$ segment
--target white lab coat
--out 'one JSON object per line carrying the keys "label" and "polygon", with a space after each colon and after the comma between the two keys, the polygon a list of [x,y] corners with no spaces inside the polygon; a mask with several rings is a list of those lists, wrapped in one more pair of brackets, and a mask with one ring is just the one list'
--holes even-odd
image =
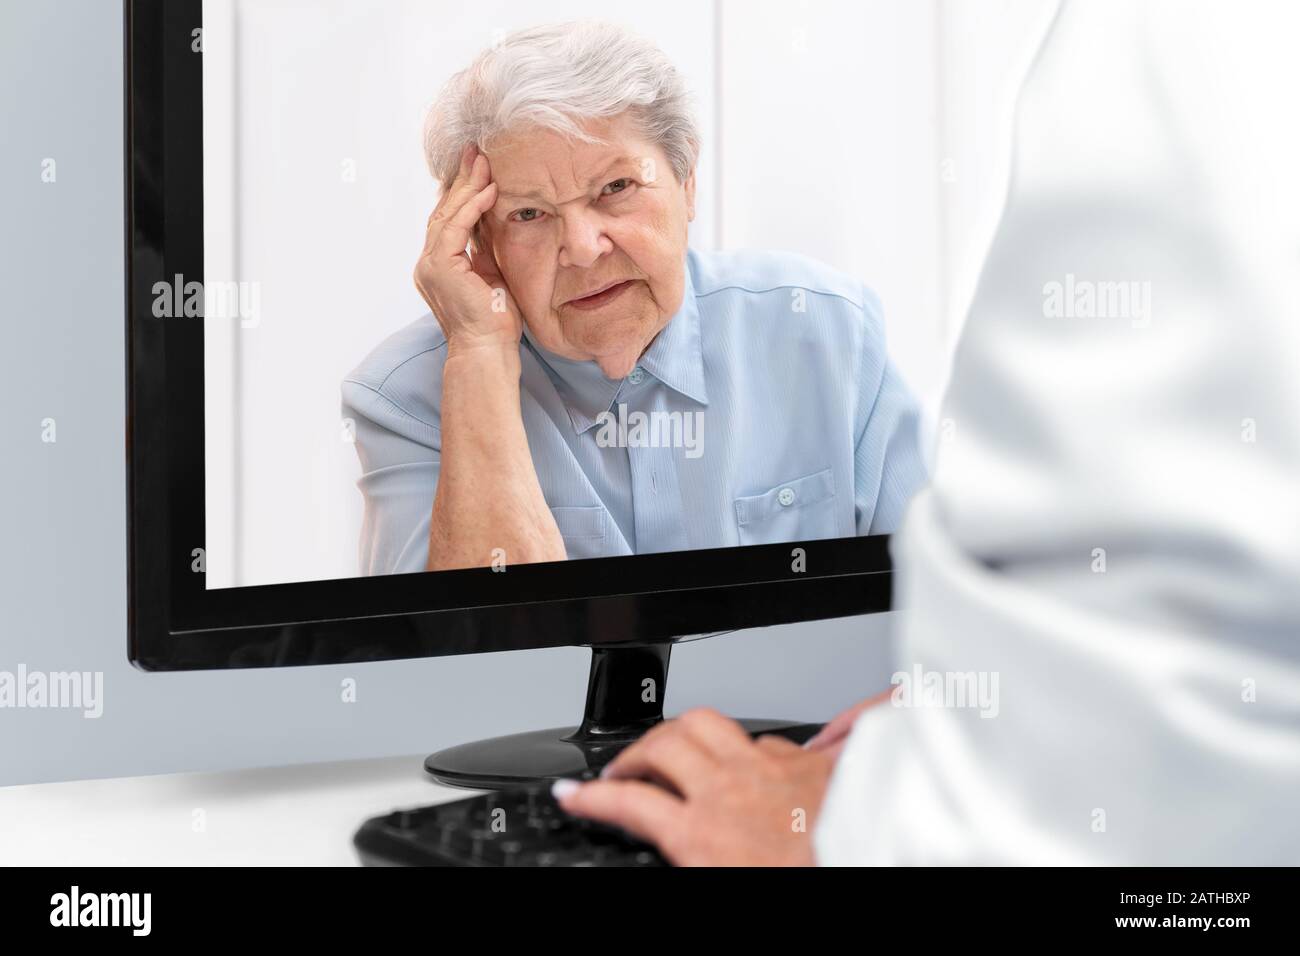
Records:
{"label": "white lab coat", "polygon": [[1008,199],[954,363],[932,486],[915,499],[894,542],[900,615],[896,672],[997,675],[997,708],[879,706],[859,719],[836,768],[814,837],[822,864],[1300,864],[1300,123],[1271,111],[1279,90],[1300,91],[1296,33],[1269,18],[1290,13],[1284,4],[1066,1],[1020,91]]}

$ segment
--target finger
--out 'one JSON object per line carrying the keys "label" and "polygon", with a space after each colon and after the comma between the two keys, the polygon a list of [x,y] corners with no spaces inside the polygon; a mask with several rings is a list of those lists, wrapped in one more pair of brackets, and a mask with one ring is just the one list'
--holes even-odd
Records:
{"label": "finger", "polygon": [[433,248],[429,255],[435,259],[464,257],[473,227],[494,203],[497,195],[497,187],[495,183],[489,183],[477,194],[464,203],[453,217],[442,224],[441,228],[433,243]]}
{"label": "finger", "polygon": [[638,838],[656,845],[668,855],[675,834],[680,832],[686,804],[660,787],[638,781],[614,781],[598,780],[586,783],[569,793],[556,798],[561,807],[567,812],[622,828]]}
{"label": "finger", "polygon": [[[700,707],[689,710],[677,717],[660,722],[644,733],[640,739],[622,753],[626,754],[630,750],[635,755],[643,747],[653,745],[662,737],[674,737],[683,736],[694,741],[697,746],[716,760],[723,760],[734,756],[738,752],[752,747],[752,741],[746,731],[737,723],[713,709]],[[605,769],[604,773],[612,773],[610,768],[620,763],[616,757]]]}
{"label": "finger", "polygon": [[837,743],[843,740],[851,730],[853,724],[864,708],[862,703],[838,715],[829,722],[816,734],[805,742],[803,747],[808,750],[820,750]]}
{"label": "finger", "polygon": [[758,737],[755,742],[755,746],[761,750],[779,756],[786,756],[805,752],[804,748],[781,736],[774,734],[765,734]]}
{"label": "finger", "polygon": [[833,764],[837,762],[848,740],[847,736],[830,744],[818,747],[816,752],[830,759]]}
{"label": "finger", "polygon": [[622,752],[602,771],[601,778],[607,780],[643,779],[660,783],[683,795],[688,795],[702,783],[712,778],[717,770],[718,762],[679,725],[674,731],[665,731],[655,735],[648,734]]}
{"label": "finger", "polygon": [[473,226],[495,201],[497,192],[495,183],[491,181],[486,158],[479,156],[468,180],[450,197],[447,205],[434,220],[429,234],[435,254],[444,251],[446,242],[455,242],[454,255],[464,252],[469,240],[469,233]]}
{"label": "finger", "polygon": [[[469,231],[484,207],[488,209],[495,200],[495,183],[491,185],[462,208],[463,219],[458,222],[437,222],[432,224],[426,236],[426,242],[414,270],[414,281],[421,294],[427,296],[438,283],[438,277],[446,267],[450,259],[461,258],[473,269],[473,262],[466,253]],[[505,285],[498,275],[485,278],[489,285]],[[470,223],[469,227],[462,225],[466,220]]]}
{"label": "finger", "polygon": [[472,161],[463,173],[459,173],[443,201],[435,209],[435,218],[445,220],[454,217],[459,208],[467,199],[481,191],[491,179],[489,162],[486,156],[476,153]]}
{"label": "finger", "polygon": [[458,164],[458,170],[452,181],[440,198],[438,206],[443,205],[448,197],[467,181],[471,174],[478,152],[477,145],[471,142],[466,144],[461,151]]}
{"label": "finger", "polygon": [[[475,171],[480,166],[479,153],[475,144],[470,143],[462,151],[458,171],[452,182],[440,196],[426,223],[426,236],[425,249],[426,253],[432,249],[443,222],[453,216],[468,198],[482,189],[482,185],[475,185]],[[487,158],[482,157],[482,165],[487,165]],[[490,179],[490,172],[486,178]]]}
{"label": "finger", "polygon": [[822,730],[804,743],[804,749],[819,750],[841,741],[848,736],[860,715],[866,710],[887,700],[893,691],[892,687],[855,705],[847,710],[840,713],[824,726]]}
{"label": "finger", "polygon": [[699,707],[686,711],[673,721],[717,759],[721,760],[729,758],[753,747],[753,740],[738,722],[711,708]]}

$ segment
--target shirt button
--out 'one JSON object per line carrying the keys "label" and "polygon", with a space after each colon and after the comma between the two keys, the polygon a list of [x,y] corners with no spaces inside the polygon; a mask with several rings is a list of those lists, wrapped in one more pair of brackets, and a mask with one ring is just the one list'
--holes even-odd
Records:
{"label": "shirt button", "polygon": [[786,487],[779,490],[777,498],[779,502],[782,506],[789,506],[795,501],[795,492],[790,487]]}
{"label": "shirt button", "polygon": [[638,366],[636,366],[627,377],[628,383],[632,385],[638,385],[643,381],[645,374],[642,368]]}

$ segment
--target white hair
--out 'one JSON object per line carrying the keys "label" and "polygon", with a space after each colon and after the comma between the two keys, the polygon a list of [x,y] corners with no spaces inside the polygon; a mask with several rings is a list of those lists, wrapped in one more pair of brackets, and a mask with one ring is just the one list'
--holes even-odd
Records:
{"label": "white hair", "polygon": [[520,30],[505,36],[447,82],[425,118],[424,147],[429,170],[446,192],[458,173],[460,153],[469,142],[487,150],[494,139],[525,125],[538,126],[584,142],[601,142],[578,126],[582,121],[614,117],[627,111],[646,140],[663,148],[677,181],[683,184],[697,161],[700,141],[690,95],[682,77],[658,46],[616,24],[587,19]]}

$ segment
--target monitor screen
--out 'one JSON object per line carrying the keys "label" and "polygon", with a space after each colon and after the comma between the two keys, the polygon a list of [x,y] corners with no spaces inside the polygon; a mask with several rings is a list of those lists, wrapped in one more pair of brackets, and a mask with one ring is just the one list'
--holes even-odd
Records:
{"label": "monitor screen", "polygon": [[[923,421],[939,343],[918,317],[915,263],[900,277],[878,253],[923,231],[875,152],[917,148],[868,116],[848,124],[844,102],[816,90],[869,91],[865,65],[830,28],[832,10],[884,31],[903,11],[877,11],[878,24],[842,3],[782,34],[778,11],[718,21],[697,3],[549,4],[546,10],[334,0],[311,7],[289,0],[205,0],[202,13],[205,584],[210,589],[551,561],[577,561],[889,534],[926,472]],[[185,303],[184,277],[159,287],[164,308]],[[460,168],[460,150],[471,141],[484,154],[478,174]],[[593,141],[566,134],[566,119]]]}
{"label": "monitor screen", "polygon": [[930,15],[904,3],[825,2],[792,19],[781,6],[685,2],[440,5],[352,0],[135,0],[128,6],[129,298],[133,657],[149,666],[221,666],[434,654],[641,639],[888,609],[889,536],[928,475],[931,445],[953,427],[935,419],[960,296],[939,279],[952,219],[977,220],[957,202],[982,180],[957,177],[933,109],[936,64]]}

